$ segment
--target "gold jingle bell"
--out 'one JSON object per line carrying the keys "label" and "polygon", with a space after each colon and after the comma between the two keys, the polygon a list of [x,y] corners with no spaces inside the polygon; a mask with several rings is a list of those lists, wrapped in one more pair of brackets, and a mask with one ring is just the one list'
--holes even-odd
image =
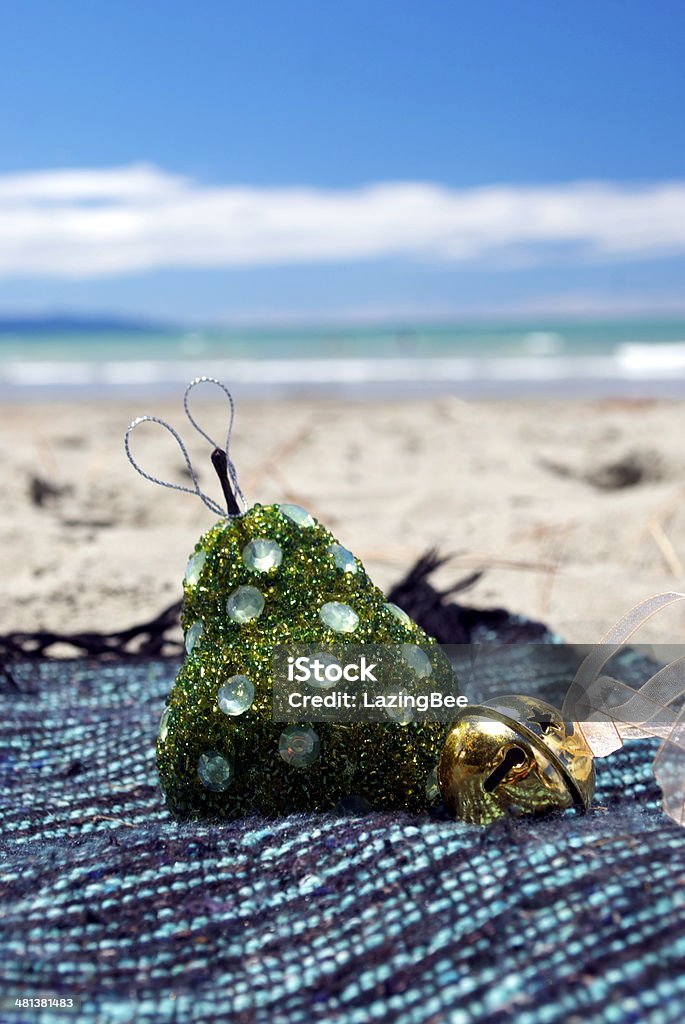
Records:
{"label": "gold jingle bell", "polygon": [[444,745],[438,767],[438,778],[443,800],[447,808],[454,816],[471,823],[487,824],[505,815],[510,809],[524,814],[537,814],[573,806],[583,812],[587,811],[593,794],[595,777],[592,753],[582,733],[574,723],[565,722],[558,710],[546,702],[525,696],[510,695],[465,708],[451,728]]}

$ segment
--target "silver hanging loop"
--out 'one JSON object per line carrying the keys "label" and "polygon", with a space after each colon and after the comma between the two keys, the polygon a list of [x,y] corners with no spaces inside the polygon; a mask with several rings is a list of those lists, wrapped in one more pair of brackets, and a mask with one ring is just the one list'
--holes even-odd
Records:
{"label": "silver hanging loop", "polygon": [[[124,442],[127,458],[135,470],[143,477],[151,482],[167,488],[197,495],[214,514],[221,515],[225,514],[222,508],[210,497],[204,493],[201,489],[187,450],[180,436],[170,424],[158,417],[147,415],[139,417],[130,424],[126,432]],[[160,479],[145,471],[138,463],[131,452],[130,439],[134,430],[145,422],[157,423],[171,434],[176,441],[183,455],[187,469],[194,486],[190,487]]]}
{"label": "silver hanging loop", "polygon": [[[242,503],[243,509],[248,505],[238,482],[236,469],[230,455],[230,442],[234,418],[235,410],[233,397],[224,383],[215,378],[207,376],[199,376],[189,383],[184,393],[183,404],[186,415],[190,422],[197,432],[211,444],[214,449],[222,450],[226,457],[226,466],[234,495]],[[191,413],[189,399],[191,391],[197,386],[203,383],[212,384],[220,388],[227,397],[230,409],[225,444],[222,448],[199,424]]]}
{"label": "silver hanging loop", "polygon": [[[151,482],[167,488],[196,495],[212,513],[223,518],[241,514],[238,498],[244,510],[247,503],[238,483],[236,469],[229,455],[229,448],[234,416],[234,401],[228,389],[221,381],[214,378],[202,376],[191,381],[184,393],[183,403],[185,412],[194,429],[214,447],[212,462],[219,476],[227,500],[228,512],[201,489],[187,449],[179,434],[170,424],[156,416],[146,415],[139,417],[130,424],[125,435],[124,444],[127,457],[134,469],[143,477]],[[189,475],[193,483],[192,487],[166,481],[154,476],[143,469],[133,456],[130,443],[131,434],[144,421],[158,424],[170,433],[180,448]],[[220,447],[199,424],[191,413],[189,405],[189,396],[192,389],[202,383],[209,383],[219,387],[228,398],[230,410],[225,445]]]}

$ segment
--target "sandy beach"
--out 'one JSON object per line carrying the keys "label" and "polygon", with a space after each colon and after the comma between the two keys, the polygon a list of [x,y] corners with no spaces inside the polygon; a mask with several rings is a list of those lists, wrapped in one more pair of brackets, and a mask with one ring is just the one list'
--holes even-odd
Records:
{"label": "sandy beach", "polygon": [[[387,588],[430,546],[453,557],[437,578],[444,585],[478,568],[485,574],[463,599],[484,607],[500,606],[544,620],[570,641],[593,642],[634,603],[657,590],[685,589],[685,404],[661,401],[475,401],[443,398],[361,403],[322,400],[241,402],[237,412],[232,448],[241,484],[249,501],[294,501],[316,514],[361,559],[378,585]],[[130,400],[4,404],[0,421],[3,488],[0,493],[0,526],[5,573],[0,602],[0,630],[114,630],[150,617],[179,596],[185,562],[197,538],[214,520],[197,498],[152,486],[133,472],[123,453],[123,433],[133,417],[149,411],[170,420],[187,440],[205,486],[218,498],[206,444],[194,436],[175,402]],[[137,456],[152,474],[183,483],[183,465],[171,438],[149,424],[133,439]],[[676,606],[651,626],[644,639],[677,642],[685,633],[685,611]],[[221,404],[205,403],[203,417],[211,434],[220,438],[226,414]]]}

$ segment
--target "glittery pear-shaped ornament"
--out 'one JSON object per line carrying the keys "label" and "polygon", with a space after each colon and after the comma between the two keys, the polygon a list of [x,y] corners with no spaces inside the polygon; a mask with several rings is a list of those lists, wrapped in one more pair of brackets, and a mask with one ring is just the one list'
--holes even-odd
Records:
{"label": "glittery pear-shaped ornament", "polygon": [[[273,815],[343,807],[425,811],[438,793],[434,774],[446,728],[440,723],[409,720],[410,716],[384,721],[277,722],[272,717],[273,657],[277,647],[312,644],[325,650],[340,643],[396,645],[413,656],[407,659],[417,673],[433,673],[444,681],[449,667],[437,644],[372,583],[361,563],[310,513],[294,504],[256,505],[241,513],[236,499],[243,499],[227,449],[215,449],[213,461],[219,472],[229,509],[228,517],[200,488],[180,438],[172,431],[184,452],[194,492],[221,518],[196,544],[185,573],[182,617],[186,654],[162,718],[157,746],[159,777],[169,808],[178,817],[229,818],[254,813]],[[198,383],[208,381],[227,389],[214,379],[200,378],[186,390],[185,407],[192,424],[200,430],[188,409],[188,393]]]}

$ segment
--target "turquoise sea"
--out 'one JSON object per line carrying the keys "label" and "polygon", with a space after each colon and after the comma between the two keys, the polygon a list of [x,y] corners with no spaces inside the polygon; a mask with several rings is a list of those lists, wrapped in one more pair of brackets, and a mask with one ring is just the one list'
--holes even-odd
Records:
{"label": "turquoise sea", "polygon": [[135,389],[165,391],[201,374],[222,377],[237,393],[297,395],[314,391],[351,395],[440,392],[473,395],[534,393],[641,394],[685,394],[685,317],[668,319],[522,321],[461,324],[393,324],[366,326],[238,327],[199,329],[98,324],[0,324],[0,396],[7,398],[68,393],[75,396]]}

